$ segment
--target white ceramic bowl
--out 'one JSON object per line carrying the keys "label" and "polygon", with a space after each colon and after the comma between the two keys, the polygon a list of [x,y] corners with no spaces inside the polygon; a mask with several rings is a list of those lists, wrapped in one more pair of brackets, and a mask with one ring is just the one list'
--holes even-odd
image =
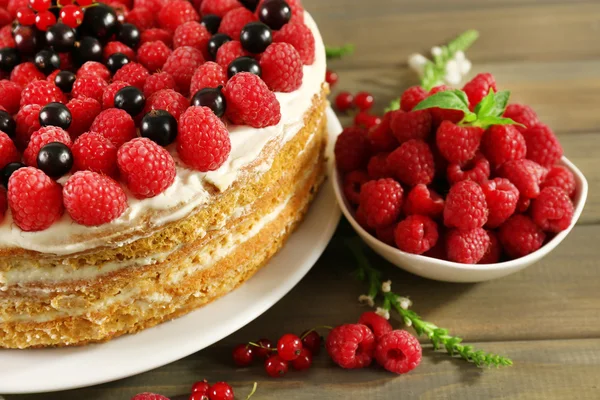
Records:
{"label": "white ceramic bowl", "polygon": [[574,203],[575,208],[572,222],[568,229],[559,233],[538,250],[524,257],[510,261],[493,264],[470,265],[453,262],[407,253],[382,242],[365,230],[356,222],[352,209],[345,199],[340,178],[336,168],[331,167],[330,176],[337,199],[344,214],[358,234],[373,250],[393,264],[409,272],[423,277],[440,281],[457,282],[479,282],[503,277],[521,270],[539,261],[557,247],[571,231],[580,217],[586,201],[588,192],[588,183],[581,171],[564,156],[560,163],[572,171],[576,178],[577,188]]}

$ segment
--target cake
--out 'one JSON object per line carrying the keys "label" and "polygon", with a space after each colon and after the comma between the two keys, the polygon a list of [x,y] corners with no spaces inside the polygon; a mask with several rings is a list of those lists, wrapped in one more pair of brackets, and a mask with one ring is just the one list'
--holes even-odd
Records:
{"label": "cake", "polygon": [[[25,212],[19,205],[18,178],[36,166],[16,169],[8,181],[8,208],[0,224],[0,347],[13,348],[83,345],[137,332],[188,313],[228,293],[254,275],[282,246],[306,213],[324,177],[324,150],[327,138],[325,110],[328,88],[325,82],[325,49],[315,23],[296,1],[264,0],[254,13],[236,1],[208,0],[193,2],[175,0],[164,4],[157,22],[146,24],[139,9],[133,8],[126,18],[145,36],[173,36],[185,44],[191,37],[178,34],[180,25],[195,29],[202,24],[215,39],[215,14],[228,23],[224,30],[235,31],[237,18],[238,30],[259,19],[272,23],[263,9],[283,4],[291,22],[313,34],[315,47],[296,42],[293,35],[279,35],[287,28],[275,25],[273,43],[288,42],[303,62],[301,80],[295,87],[273,92],[280,109],[280,118],[258,128],[244,123],[244,118],[262,118],[255,115],[240,117],[246,110],[230,111],[237,106],[228,84],[237,76],[255,80],[252,68],[260,63],[236,63],[241,71],[230,71],[237,57],[222,69],[229,69],[230,79],[222,89],[229,109],[220,120],[227,129],[230,147],[221,143],[218,151],[225,152],[222,163],[200,170],[190,149],[182,150],[184,117],[179,117],[178,137],[175,142],[164,147],[174,162],[173,181],[155,182],[159,192],[143,195],[131,177],[119,157],[119,174],[110,177],[94,172],[76,172],[76,166],[55,181],[62,187],[66,211],[44,229],[32,229],[16,214]],[[121,213],[117,206],[106,210],[101,219],[116,213],[110,222],[102,223],[85,213],[97,213],[94,195],[75,199],[79,208],[70,203],[77,192],[66,193],[69,183],[78,175],[84,180],[89,176],[103,176],[126,194],[126,204]],[[140,79],[120,73],[126,63],[121,63],[113,78],[120,75],[130,80],[121,88],[133,90],[139,80],[142,86],[154,74],[152,70]],[[227,57],[213,51],[219,39],[197,44],[205,59]],[[17,122],[17,139],[22,127],[21,110],[8,110],[2,91],[7,81],[0,82],[0,103]],[[207,108],[195,103],[194,95],[179,88],[193,104],[183,112],[206,114]],[[108,63],[118,63],[129,54],[124,44],[116,45],[114,41],[104,46],[122,50]],[[86,99],[76,81],[88,76],[78,72],[72,94],[64,98]],[[90,10],[102,8],[119,19],[122,9],[96,6],[85,9],[83,28]],[[149,134],[121,144],[121,149],[139,141],[161,143]],[[67,129],[74,143],[65,144],[77,159],[77,136]],[[134,118],[138,137],[143,131],[141,117],[147,109]],[[32,136],[29,143],[17,143],[26,156],[35,141]],[[245,48],[258,44],[245,42],[242,28],[243,55],[249,55]],[[130,112],[138,106],[130,101],[122,108]],[[60,77],[54,72],[49,82],[57,86]],[[270,77],[270,86],[287,85]],[[22,91],[20,109],[24,108],[23,99],[29,82]],[[0,47],[14,47],[14,42],[3,43],[0,39]],[[37,156],[38,167],[43,170],[42,157]],[[115,29],[132,28],[127,23]],[[10,80],[18,79],[13,69]],[[263,65],[264,81],[268,66]],[[118,96],[111,95],[118,107]],[[175,67],[173,77],[180,77]]]}

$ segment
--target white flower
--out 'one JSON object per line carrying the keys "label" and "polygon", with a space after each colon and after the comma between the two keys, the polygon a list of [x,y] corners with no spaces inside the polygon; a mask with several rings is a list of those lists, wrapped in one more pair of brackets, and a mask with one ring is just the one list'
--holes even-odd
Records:
{"label": "white flower", "polygon": [[443,52],[442,48],[437,46],[433,46],[431,50],[431,54],[435,57],[437,56],[441,56]]}
{"label": "white flower", "polygon": [[412,326],[412,321],[410,319],[406,318],[404,318],[404,321],[405,325],[409,327]]}
{"label": "white flower", "polygon": [[384,282],[383,281],[381,289],[383,293],[389,293],[391,290],[391,280],[389,280]]}
{"label": "white flower", "polygon": [[383,308],[377,307],[376,311],[374,312],[380,316],[388,320],[390,319],[390,315],[389,311]]}
{"label": "white flower", "polygon": [[401,308],[405,310],[408,310],[412,304],[413,304],[411,300],[405,297],[398,297],[397,300]]}
{"label": "white flower", "polygon": [[365,296],[364,294],[359,296],[358,301],[361,303],[366,304],[371,307],[375,306],[374,305],[374,301],[373,297],[366,295]]}
{"label": "white flower", "polygon": [[413,69],[415,71],[420,75],[422,75],[424,70],[424,66],[428,63],[428,59],[422,55],[420,54],[413,54],[409,56],[408,63],[409,67]]}

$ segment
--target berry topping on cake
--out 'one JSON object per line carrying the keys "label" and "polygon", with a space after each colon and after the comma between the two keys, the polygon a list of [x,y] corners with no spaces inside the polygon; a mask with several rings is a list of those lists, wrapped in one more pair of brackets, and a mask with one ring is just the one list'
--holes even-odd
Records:
{"label": "berry topping on cake", "polygon": [[56,179],[68,173],[72,169],[73,163],[73,156],[69,146],[59,142],[53,142],[43,146],[40,150],[37,156],[37,167],[52,178]]}
{"label": "berry topping on cake", "polygon": [[95,119],[90,128],[90,131],[99,133],[110,140],[115,146],[119,147],[137,136],[135,123],[133,119],[126,111],[114,108],[110,108],[101,112]]}
{"label": "berry topping on cake", "polygon": [[126,82],[122,81],[115,80],[111,83],[104,89],[102,97],[102,109],[115,108],[114,102],[115,96],[118,91],[126,87],[130,86],[130,84]]}
{"label": "berry topping on cake", "polygon": [[112,80],[119,81],[123,81],[142,90],[146,79],[147,79],[150,74],[146,68],[141,64],[133,62],[130,62],[117,71],[114,76]]}
{"label": "berry topping on cake", "polygon": [[229,11],[242,6],[237,0],[203,0],[200,7],[200,11],[202,15],[211,14],[217,15],[218,17],[223,18]]}
{"label": "berry topping on cake", "polygon": [[271,90],[278,92],[292,92],[296,90],[301,86],[303,77],[303,65],[299,54],[293,46],[287,43],[274,43],[267,48],[261,57],[260,64],[262,71],[262,78]]}
{"label": "berry topping on cake", "polygon": [[189,93],[190,84],[193,74],[198,67],[204,63],[204,58],[199,49],[187,46],[176,48],[167,59],[163,67],[163,71],[170,73],[174,78],[179,89],[185,94]]}
{"label": "berry topping on cake", "polygon": [[314,36],[309,28],[301,22],[292,21],[285,25],[278,31],[273,33],[273,42],[283,42],[288,43],[295,47],[300,55],[302,60],[305,65],[312,65],[315,60],[315,40]]}
{"label": "berry topping on cake", "polygon": [[222,19],[219,27],[218,32],[226,34],[232,38],[239,38],[244,27],[249,23],[257,21],[257,17],[249,10],[245,8],[235,8],[224,15]]}
{"label": "berry topping on cake", "polygon": [[85,97],[83,98],[73,98],[66,105],[70,112],[72,117],[72,121],[68,131],[72,138],[76,138],[83,133],[88,131],[95,119],[100,113],[102,109],[99,102],[92,98]]}
{"label": "berry topping on cake", "polygon": [[49,126],[47,127],[43,127],[32,134],[28,145],[23,154],[23,160],[26,165],[37,167],[37,162],[38,154],[44,146],[50,143],[57,142],[62,143],[70,147],[72,143],[70,136],[66,131],[58,127]]}
{"label": "berry topping on cake", "polygon": [[176,91],[177,89],[176,83],[173,77],[169,73],[162,71],[164,72],[158,72],[153,74],[146,79],[143,90],[144,95],[147,99],[153,94],[161,90],[166,89],[170,89]]}
{"label": "berry topping on cake", "polygon": [[20,104],[22,106],[33,104],[38,104],[43,106],[51,102],[66,103],[67,99],[64,93],[53,83],[43,80],[38,80],[30,83],[22,90]]}
{"label": "berry topping on cake", "polygon": [[227,79],[226,69],[217,63],[209,61],[200,66],[195,72],[191,80],[190,93],[194,94],[200,90],[206,88],[215,88],[226,85]]}
{"label": "berry topping on cake", "polygon": [[247,72],[243,72],[237,74],[230,79],[224,89],[224,93],[227,101],[227,108],[226,115],[233,123],[243,125],[249,125],[255,128],[261,128],[278,124],[281,119],[280,105],[273,92],[270,91],[265,82],[261,80],[258,76]]}
{"label": "berry topping on cake", "polygon": [[83,98],[88,97],[100,102],[102,101],[102,96],[104,91],[108,84],[105,80],[99,77],[90,75],[76,79],[74,83],[71,93],[74,98]]}
{"label": "berry topping on cake", "polygon": [[251,54],[243,48],[241,42],[235,40],[231,40],[226,42],[219,47],[216,54],[216,62],[225,69],[228,69],[231,63],[237,59],[242,57],[246,57]]}
{"label": "berry topping on cake", "polygon": [[177,119],[178,119],[185,110],[189,107],[190,103],[186,97],[176,91],[169,89],[165,89],[157,92],[152,95],[147,99],[144,113],[147,113],[153,110],[166,110]]}
{"label": "berry topping on cake", "polygon": [[7,164],[15,162],[20,161],[20,155],[12,139],[5,133],[0,131],[0,168],[4,168]]}
{"label": "berry topping on cake", "polygon": [[71,149],[74,160],[74,170],[88,170],[110,176],[116,176],[117,168],[117,147],[108,139],[99,133],[93,132],[89,132],[83,134],[76,139]]}

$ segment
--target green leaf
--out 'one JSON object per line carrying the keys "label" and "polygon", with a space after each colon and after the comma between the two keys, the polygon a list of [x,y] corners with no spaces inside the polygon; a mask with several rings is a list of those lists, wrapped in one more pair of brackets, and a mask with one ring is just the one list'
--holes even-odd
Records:
{"label": "green leaf", "polygon": [[387,112],[399,110],[401,105],[400,100],[400,98],[399,98],[392,100],[392,101],[389,105],[384,111],[387,113]]}
{"label": "green leaf", "polygon": [[473,44],[479,37],[479,32],[475,30],[468,30],[460,35],[456,38],[450,42],[449,42],[447,47],[450,53],[454,56],[459,50],[464,52],[470,48]]}
{"label": "green leaf", "polygon": [[494,109],[491,114],[492,116],[501,117],[504,113],[508,104],[510,96],[510,91],[501,91],[495,94],[494,103]]}
{"label": "green leaf", "polygon": [[346,44],[346,45],[338,47],[330,46],[326,46],[326,58],[329,59],[333,59],[342,58],[343,56],[350,55],[354,53],[355,48],[353,44]]}
{"label": "green leaf", "polygon": [[469,125],[479,127],[486,129],[493,125],[518,125],[524,127],[524,125],[520,124],[509,118],[490,116],[485,116],[478,119]]}
{"label": "green leaf", "polygon": [[487,95],[481,100],[479,104],[476,105],[474,111],[477,116],[485,116],[490,115],[495,106],[495,92],[491,89]]}
{"label": "green leaf", "polygon": [[468,105],[468,100],[465,93],[459,90],[449,90],[437,93],[421,101],[414,109],[414,111],[432,108],[450,109],[463,111],[467,115],[472,114]]}
{"label": "green leaf", "polygon": [[441,65],[437,65],[430,61],[424,66],[423,75],[421,79],[421,86],[427,91],[431,90],[434,87],[443,84],[443,79],[445,75],[445,65],[447,61],[443,62]]}

